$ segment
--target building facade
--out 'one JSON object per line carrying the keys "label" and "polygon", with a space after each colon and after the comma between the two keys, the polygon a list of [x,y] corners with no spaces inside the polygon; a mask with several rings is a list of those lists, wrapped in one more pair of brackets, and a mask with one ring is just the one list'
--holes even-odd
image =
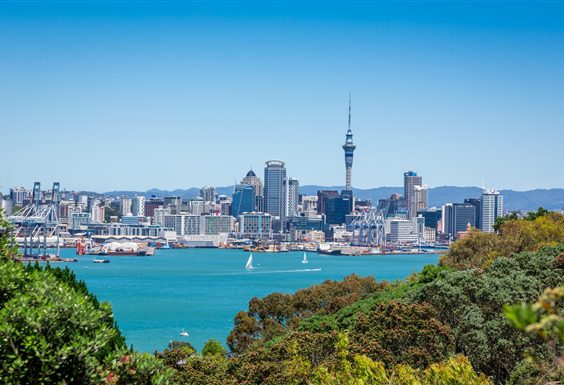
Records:
{"label": "building facade", "polygon": [[422,177],[418,176],[416,172],[410,170],[404,173],[404,199],[406,203],[408,210],[408,215],[410,219],[416,216],[416,212],[414,196],[415,192],[415,186],[422,186]]}
{"label": "building facade", "polygon": [[242,214],[246,212],[253,212],[255,208],[255,190],[253,186],[249,185],[237,185],[233,194],[232,202],[231,207],[231,215],[236,218],[237,218]]}
{"label": "building facade", "polygon": [[291,217],[298,216],[299,189],[299,184],[298,180],[291,178],[285,178],[283,182],[284,196],[284,217]]}
{"label": "building facade", "polygon": [[493,226],[497,218],[503,216],[503,197],[498,191],[491,189],[487,189],[482,193],[481,200],[481,205],[480,216],[481,220],[480,229],[485,232],[489,233],[494,232]]}
{"label": "building facade", "polygon": [[283,182],[286,177],[286,170],[284,162],[277,160],[271,160],[266,162],[264,181],[264,200],[265,212],[276,217],[281,217],[284,213],[283,211],[284,207],[283,203],[284,199],[284,195]]}

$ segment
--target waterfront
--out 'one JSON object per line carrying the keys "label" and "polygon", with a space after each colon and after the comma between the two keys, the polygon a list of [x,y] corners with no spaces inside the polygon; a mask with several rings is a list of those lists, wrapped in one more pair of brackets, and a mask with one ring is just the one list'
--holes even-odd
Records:
{"label": "waterfront", "polygon": [[[438,256],[434,254],[422,255],[407,255],[331,256],[308,253],[309,264],[301,264],[303,252],[279,253],[253,253],[255,270],[249,271],[243,269],[249,254],[240,250],[206,249],[179,249],[175,250],[158,250],[154,257],[113,257],[110,264],[93,264],[91,256],[78,256],[78,262],[57,264],[53,266],[67,266],[76,272],[77,278],[85,281],[89,289],[102,301],[110,301],[119,327],[129,344],[138,350],[151,352],[164,349],[170,340],[186,340],[200,350],[207,338],[216,338],[223,344],[233,325],[233,318],[239,310],[246,310],[248,302],[253,296],[261,297],[276,291],[288,293],[331,279],[340,279],[354,272],[361,276],[372,275],[379,280],[393,280],[403,278],[413,272],[419,271],[426,264],[437,262]],[[76,252],[72,249],[61,250],[61,257],[74,257]],[[190,337],[180,337],[179,332],[184,328],[190,333]]]}

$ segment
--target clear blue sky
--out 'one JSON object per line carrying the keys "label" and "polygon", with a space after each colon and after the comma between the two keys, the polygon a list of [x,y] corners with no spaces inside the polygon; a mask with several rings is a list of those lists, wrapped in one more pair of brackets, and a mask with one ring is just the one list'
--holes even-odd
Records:
{"label": "clear blue sky", "polygon": [[346,129],[348,93],[352,91],[353,109],[352,123],[356,150],[353,169],[353,186],[361,188],[402,185],[402,172],[416,169],[428,185],[475,185],[519,189],[564,187],[564,3],[558,2],[433,2],[267,2],[89,2],[0,2],[0,139],[1,143],[0,192],[18,184],[30,187],[35,179],[47,184],[60,180],[63,188],[105,191],[117,189],[180,188],[206,185],[227,185],[241,179],[251,166],[262,176],[265,159],[286,160],[288,173],[302,184],[343,185],[345,176],[343,150]]}

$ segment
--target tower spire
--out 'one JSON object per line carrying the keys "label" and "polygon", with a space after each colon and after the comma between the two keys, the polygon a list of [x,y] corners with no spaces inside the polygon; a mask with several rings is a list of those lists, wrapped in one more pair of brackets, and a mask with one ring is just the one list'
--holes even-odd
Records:
{"label": "tower spire", "polygon": [[351,92],[349,92],[349,105],[348,122],[348,130],[350,133],[351,129]]}

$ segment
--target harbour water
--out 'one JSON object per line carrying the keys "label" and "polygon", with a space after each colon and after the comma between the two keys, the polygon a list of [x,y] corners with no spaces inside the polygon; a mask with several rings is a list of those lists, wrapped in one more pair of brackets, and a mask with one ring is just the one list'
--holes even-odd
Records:
{"label": "harbour water", "polygon": [[[302,264],[303,252],[275,253],[253,253],[253,270],[247,271],[245,267],[249,254],[241,250],[206,249],[157,250],[153,257],[110,257],[111,264],[94,264],[91,256],[78,256],[78,263],[55,264],[55,266],[67,266],[75,272],[78,278],[85,281],[89,289],[102,301],[107,301],[111,303],[119,328],[125,336],[128,344],[141,351],[153,352],[163,350],[171,340],[186,340],[200,350],[207,339],[215,338],[223,343],[233,326],[233,318],[238,311],[247,309],[248,301],[255,296],[261,297],[276,291],[288,293],[331,279],[338,280],[353,273],[363,276],[372,275],[379,280],[395,280],[404,278],[413,272],[420,271],[424,265],[438,263],[437,254],[407,255],[331,256],[307,253],[308,264]],[[61,257],[76,257],[74,249],[61,250]],[[178,336],[183,328],[190,333],[189,337]]]}

